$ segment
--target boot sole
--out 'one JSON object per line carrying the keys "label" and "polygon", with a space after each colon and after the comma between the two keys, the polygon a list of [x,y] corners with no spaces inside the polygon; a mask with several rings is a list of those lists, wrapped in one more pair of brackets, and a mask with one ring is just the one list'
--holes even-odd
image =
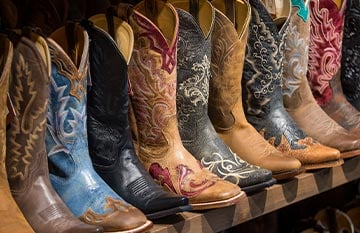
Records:
{"label": "boot sole", "polygon": [[273,173],[273,178],[274,178],[279,181],[282,180],[287,180],[293,178],[298,175],[304,173],[306,170],[304,166],[300,167],[300,168],[288,171],[276,173]]}
{"label": "boot sole", "polygon": [[133,229],[118,231],[104,231],[104,233],[142,233],[147,232],[153,227],[153,223],[152,222],[148,220],[148,221],[141,226],[138,227]]}
{"label": "boot sole", "polygon": [[341,159],[334,161],[330,161],[322,163],[310,164],[306,164],[302,165],[304,166],[306,170],[315,170],[325,168],[329,168],[341,166],[344,162],[344,160],[342,159]]}
{"label": "boot sole", "polygon": [[269,187],[276,183],[276,179],[273,178],[269,180],[264,182],[253,185],[245,186],[240,186],[241,190],[245,192],[247,195],[255,193],[262,190],[267,187]]}
{"label": "boot sole", "polygon": [[219,201],[207,202],[201,203],[197,203],[191,204],[193,210],[202,210],[218,208],[229,206],[233,205],[237,203],[242,199],[247,197],[246,193],[242,191],[237,195],[228,199]]}
{"label": "boot sole", "polygon": [[176,214],[182,212],[186,211],[190,211],[192,210],[192,206],[191,205],[187,205],[185,206],[181,206],[169,209],[159,211],[154,213],[146,214],[147,219],[151,220],[155,220],[161,218]]}
{"label": "boot sole", "polygon": [[357,156],[360,156],[360,149],[356,150],[349,151],[343,152],[341,152],[340,157],[341,158],[343,159],[350,158]]}

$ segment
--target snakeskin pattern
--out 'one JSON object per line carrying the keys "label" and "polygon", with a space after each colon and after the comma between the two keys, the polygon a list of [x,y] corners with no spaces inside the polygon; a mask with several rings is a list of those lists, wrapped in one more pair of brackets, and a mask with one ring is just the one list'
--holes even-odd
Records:
{"label": "snakeskin pattern", "polygon": [[343,31],[342,53],[341,68],[341,80],[343,91],[349,102],[359,110],[360,110],[360,47],[360,2],[355,0],[347,0],[347,6],[345,12],[345,19]]}
{"label": "snakeskin pattern", "polygon": [[330,86],[330,82],[336,74],[340,68],[341,62],[341,49],[343,30],[344,17],[340,16],[344,13],[338,9],[334,2],[330,0],[310,0],[310,13],[311,21],[310,34],[309,57],[308,72],[307,77],[310,83],[313,94],[319,105],[323,106],[329,103],[333,92]]}

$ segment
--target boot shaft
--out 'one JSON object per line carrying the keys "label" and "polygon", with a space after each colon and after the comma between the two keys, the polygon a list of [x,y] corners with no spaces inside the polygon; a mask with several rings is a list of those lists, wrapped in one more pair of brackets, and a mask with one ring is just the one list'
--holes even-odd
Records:
{"label": "boot shaft", "polygon": [[46,180],[48,176],[47,160],[44,141],[46,122],[46,113],[48,104],[49,84],[49,73],[50,55],[44,39],[40,36],[31,33],[30,39],[24,37],[19,35],[15,36],[15,45],[13,61],[11,71],[11,82],[9,88],[9,93],[13,103],[16,117],[11,122],[7,131],[7,156],[6,160],[8,176],[13,193],[25,194],[35,180],[42,175]]}
{"label": "boot shaft", "polygon": [[6,145],[6,126],[7,104],[7,97],[9,81],[9,77],[11,68],[11,64],[13,55],[13,46],[11,42],[7,38],[5,35],[0,34],[0,52],[1,56],[0,61],[0,89],[1,87],[0,94],[0,152],[0,186],[3,186],[3,182],[7,181],[7,175],[5,167]]}
{"label": "boot shaft", "polygon": [[[74,147],[74,152],[78,149],[87,151],[87,143],[85,139],[81,142],[81,138],[86,138],[87,134],[86,127],[86,96],[88,64],[88,49],[89,43],[87,33],[77,24],[73,31],[74,34],[69,36],[75,40],[66,41],[67,35],[67,29],[63,27],[54,32],[48,41],[51,57],[51,70],[50,101],[49,110],[47,114],[47,118],[48,122],[47,127],[46,144],[48,151],[49,158],[54,154],[61,153],[69,153]],[[78,48],[78,50],[72,50],[73,48]],[[73,30],[69,27],[69,31]],[[74,53],[71,55],[71,50]]]}
{"label": "boot shaft", "polygon": [[243,88],[243,102],[245,111],[248,118],[251,117],[255,120],[259,117],[267,116],[275,106],[279,106],[283,105],[281,85],[283,72],[285,33],[289,25],[290,13],[290,1],[283,1],[284,5],[281,12],[278,13],[278,19],[273,19],[269,12],[260,0],[251,0],[252,15],[249,28],[249,36],[246,48],[246,55],[242,82]]}
{"label": "boot shaft", "polygon": [[346,0],[342,1],[337,5],[333,0],[310,0],[310,20],[311,24],[310,31],[309,60],[307,77],[310,83],[313,94],[319,105],[323,106],[330,102],[332,97],[333,91],[330,85],[330,82],[339,71],[341,63],[341,51],[343,32],[344,16],[344,12],[346,4]]}
{"label": "boot shaft", "polygon": [[[129,24],[133,27],[135,40],[132,58],[129,65],[129,76],[133,92],[132,101],[139,131],[139,141],[144,144],[149,145],[167,144],[172,138],[167,135],[168,126],[177,121],[171,120],[176,117],[176,77],[177,53],[178,25],[179,23],[178,16],[174,7],[167,3],[159,3],[159,9],[157,9],[160,13],[155,16],[152,12],[148,12],[143,1],[136,6],[134,11],[129,18]],[[177,128],[177,124],[171,128]],[[145,18],[144,14],[148,14]]]}
{"label": "boot shaft", "polygon": [[177,9],[179,17],[179,36],[177,50],[177,56],[178,60],[177,67],[177,89],[176,93],[177,115],[180,134],[183,142],[191,141],[201,137],[198,133],[205,128],[209,121],[207,113],[208,105],[211,52],[211,34],[213,29],[214,15],[214,9],[208,1],[199,1],[193,5],[186,1],[173,1],[172,3]]}
{"label": "boot shaft", "polygon": [[[242,96],[241,83],[245,53],[245,49],[248,36],[248,30],[251,14],[251,9],[249,3],[240,1],[234,1],[231,8],[227,6],[224,1],[214,1],[213,4],[217,9],[215,11],[215,17],[214,28],[212,38],[211,71],[211,75],[209,91],[209,109],[208,113],[211,120],[217,130],[226,129],[230,128],[237,121],[241,124],[247,124],[243,111],[232,112],[236,105],[242,106]],[[234,20],[226,16],[231,14],[227,10],[230,8],[235,10]]]}
{"label": "boot shaft", "polygon": [[308,65],[308,55],[310,31],[309,4],[308,0],[305,4],[303,0],[292,0],[292,6],[290,23],[287,31],[286,32],[286,37],[284,67],[283,84],[282,88],[285,108],[294,109],[300,106],[302,102],[313,103],[313,97],[306,77]]}
{"label": "boot shaft", "polygon": [[341,82],[343,89],[343,91],[349,101],[360,111],[360,81],[360,68],[358,64],[360,63],[360,36],[359,32],[360,28],[360,5],[359,1],[347,0],[347,5],[345,13],[344,29],[343,34],[342,50],[341,71]]}

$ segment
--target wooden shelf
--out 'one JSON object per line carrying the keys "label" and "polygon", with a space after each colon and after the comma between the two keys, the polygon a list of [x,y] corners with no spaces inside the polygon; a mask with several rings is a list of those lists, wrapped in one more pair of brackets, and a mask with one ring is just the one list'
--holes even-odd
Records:
{"label": "wooden shelf", "polygon": [[274,185],[260,192],[249,196],[236,205],[223,208],[210,210],[201,212],[187,212],[154,221],[154,228],[150,231],[153,233],[184,233],[217,232],[222,231],[265,214],[279,209],[334,188],[360,178],[360,157],[349,159],[341,166],[329,169],[323,169],[302,174],[293,179],[283,183]]}

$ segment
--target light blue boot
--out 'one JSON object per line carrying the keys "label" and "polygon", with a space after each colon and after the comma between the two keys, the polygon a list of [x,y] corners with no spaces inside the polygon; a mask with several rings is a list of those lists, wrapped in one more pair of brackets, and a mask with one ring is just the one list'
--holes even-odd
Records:
{"label": "light blue boot", "polygon": [[48,40],[52,62],[49,112],[47,116],[46,144],[49,160],[51,182],[55,189],[74,214],[82,220],[90,224],[103,226],[105,231],[125,231],[138,232],[150,228],[152,224],[141,211],[127,203],[112,190],[98,175],[94,170],[89,156],[86,125],[86,103],[87,97],[86,93],[88,74],[88,51],[89,41],[87,33],[77,24],[71,24],[59,29],[52,34]]}

